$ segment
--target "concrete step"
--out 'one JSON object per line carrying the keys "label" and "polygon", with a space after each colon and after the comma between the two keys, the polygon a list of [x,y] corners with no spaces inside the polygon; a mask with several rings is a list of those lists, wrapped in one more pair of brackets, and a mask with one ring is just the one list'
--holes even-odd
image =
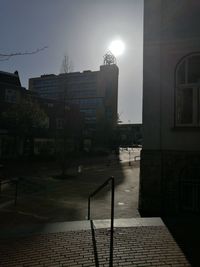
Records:
{"label": "concrete step", "polygon": [[[1,237],[0,242],[0,266],[7,267],[31,267],[35,266],[40,267],[44,266],[55,267],[96,266],[94,249],[90,223],[89,221],[77,221],[73,222],[63,222],[44,225],[38,225],[13,229],[9,231],[0,232]],[[113,258],[114,266],[134,266],[132,267],[153,266],[157,267],[166,266],[190,266],[187,260],[160,218],[129,218],[127,219],[115,219],[114,243]],[[96,245],[99,262],[99,266],[109,266],[109,255],[110,233],[109,228],[110,224],[110,220],[94,220],[95,236]]]}
{"label": "concrete step", "polygon": [[[91,226],[90,221],[86,220],[82,220],[84,221],[73,221],[53,223],[43,224],[37,224],[18,227],[17,228],[7,229],[0,230],[0,237],[6,238],[7,237],[17,237],[30,235],[53,233],[72,231],[90,230]],[[116,228],[125,227],[129,227],[152,226],[164,226],[164,224],[161,218],[154,217],[152,218],[125,218],[115,219],[114,222],[114,227]],[[95,229],[111,228],[110,227],[110,221],[109,219],[106,219],[102,220],[93,220],[93,224]]]}

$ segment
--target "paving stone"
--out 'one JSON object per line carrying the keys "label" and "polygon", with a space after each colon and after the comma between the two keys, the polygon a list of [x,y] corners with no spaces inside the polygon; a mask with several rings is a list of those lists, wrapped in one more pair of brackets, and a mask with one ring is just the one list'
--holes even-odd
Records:
{"label": "paving stone", "polygon": [[[0,240],[0,266],[5,267],[38,267],[42,266],[55,267],[79,267],[90,267],[95,266],[95,262],[91,231],[89,230],[78,230],[76,231],[70,231],[54,233],[35,234],[21,237],[10,238],[4,238]],[[138,223],[133,227],[128,227],[128,224],[124,227],[115,228],[114,237],[113,266],[130,266],[135,267],[149,266],[160,267],[166,266],[175,267],[190,266],[184,255],[165,226],[158,221],[150,220],[146,224],[149,226],[144,226],[144,221],[138,227]],[[100,266],[109,266],[109,242],[110,234],[107,229],[103,228],[95,229],[96,243]]]}

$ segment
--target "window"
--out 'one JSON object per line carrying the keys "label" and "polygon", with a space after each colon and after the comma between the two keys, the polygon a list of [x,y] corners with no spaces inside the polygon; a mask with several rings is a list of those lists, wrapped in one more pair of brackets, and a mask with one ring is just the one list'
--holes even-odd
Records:
{"label": "window", "polygon": [[101,98],[84,98],[82,99],[73,99],[70,101],[71,103],[79,105],[81,109],[86,109],[87,107],[87,109],[91,108],[95,108],[99,107],[103,105],[103,99]]}
{"label": "window", "polygon": [[85,120],[86,123],[96,123],[97,118],[95,117],[97,116],[92,116],[94,117],[86,117]]}
{"label": "window", "polygon": [[47,106],[50,108],[54,107],[54,104],[52,103],[47,103]]}
{"label": "window", "polygon": [[106,109],[106,116],[107,120],[112,120],[112,109],[108,107]]}
{"label": "window", "polygon": [[67,97],[72,98],[78,98],[87,97],[91,97],[96,96],[96,91],[94,90],[71,90],[71,89],[67,91]]}
{"label": "window", "polygon": [[111,81],[107,83],[105,93],[106,98],[108,98],[112,97],[112,91],[113,85],[112,87],[112,82]]}
{"label": "window", "polygon": [[17,94],[16,90],[12,89],[6,89],[5,92],[5,101],[8,103],[15,103],[13,104],[17,103]]}
{"label": "window", "polygon": [[60,118],[57,118],[56,121],[56,128],[59,129],[64,129],[64,120]]}
{"label": "window", "polygon": [[96,109],[80,109],[80,112],[83,113],[84,113],[85,122],[88,123],[95,123],[97,119],[96,116]]}
{"label": "window", "polygon": [[44,128],[49,129],[50,124],[50,120],[49,117],[45,117],[47,118],[44,120]]}
{"label": "window", "polygon": [[96,116],[96,109],[82,109],[79,111],[85,114],[85,116],[89,117],[94,116]]}
{"label": "window", "polygon": [[175,109],[176,115],[176,126],[196,126],[194,127],[200,126],[200,52],[198,55],[197,53],[186,57],[178,64],[176,74],[176,105]]}

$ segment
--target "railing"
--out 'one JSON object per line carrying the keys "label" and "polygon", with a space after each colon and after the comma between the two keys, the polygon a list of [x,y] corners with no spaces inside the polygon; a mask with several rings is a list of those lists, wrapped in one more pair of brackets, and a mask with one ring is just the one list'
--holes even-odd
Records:
{"label": "railing", "polygon": [[114,227],[114,192],[115,182],[114,177],[111,177],[108,179],[98,188],[89,196],[88,201],[88,220],[92,220],[90,218],[90,208],[91,198],[95,196],[99,191],[109,184],[111,184],[111,216],[110,233],[110,249],[109,266],[112,267],[113,265],[113,245]]}

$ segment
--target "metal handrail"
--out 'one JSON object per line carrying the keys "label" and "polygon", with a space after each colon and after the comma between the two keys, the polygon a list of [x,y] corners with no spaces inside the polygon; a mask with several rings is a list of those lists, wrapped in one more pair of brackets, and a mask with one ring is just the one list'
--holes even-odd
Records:
{"label": "metal handrail", "polygon": [[92,220],[90,218],[90,208],[91,198],[97,194],[97,193],[111,182],[111,217],[110,234],[110,253],[109,266],[112,267],[113,265],[113,245],[114,227],[114,192],[115,182],[114,177],[111,177],[108,179],[92,193],[88,198],[88,220]]}

